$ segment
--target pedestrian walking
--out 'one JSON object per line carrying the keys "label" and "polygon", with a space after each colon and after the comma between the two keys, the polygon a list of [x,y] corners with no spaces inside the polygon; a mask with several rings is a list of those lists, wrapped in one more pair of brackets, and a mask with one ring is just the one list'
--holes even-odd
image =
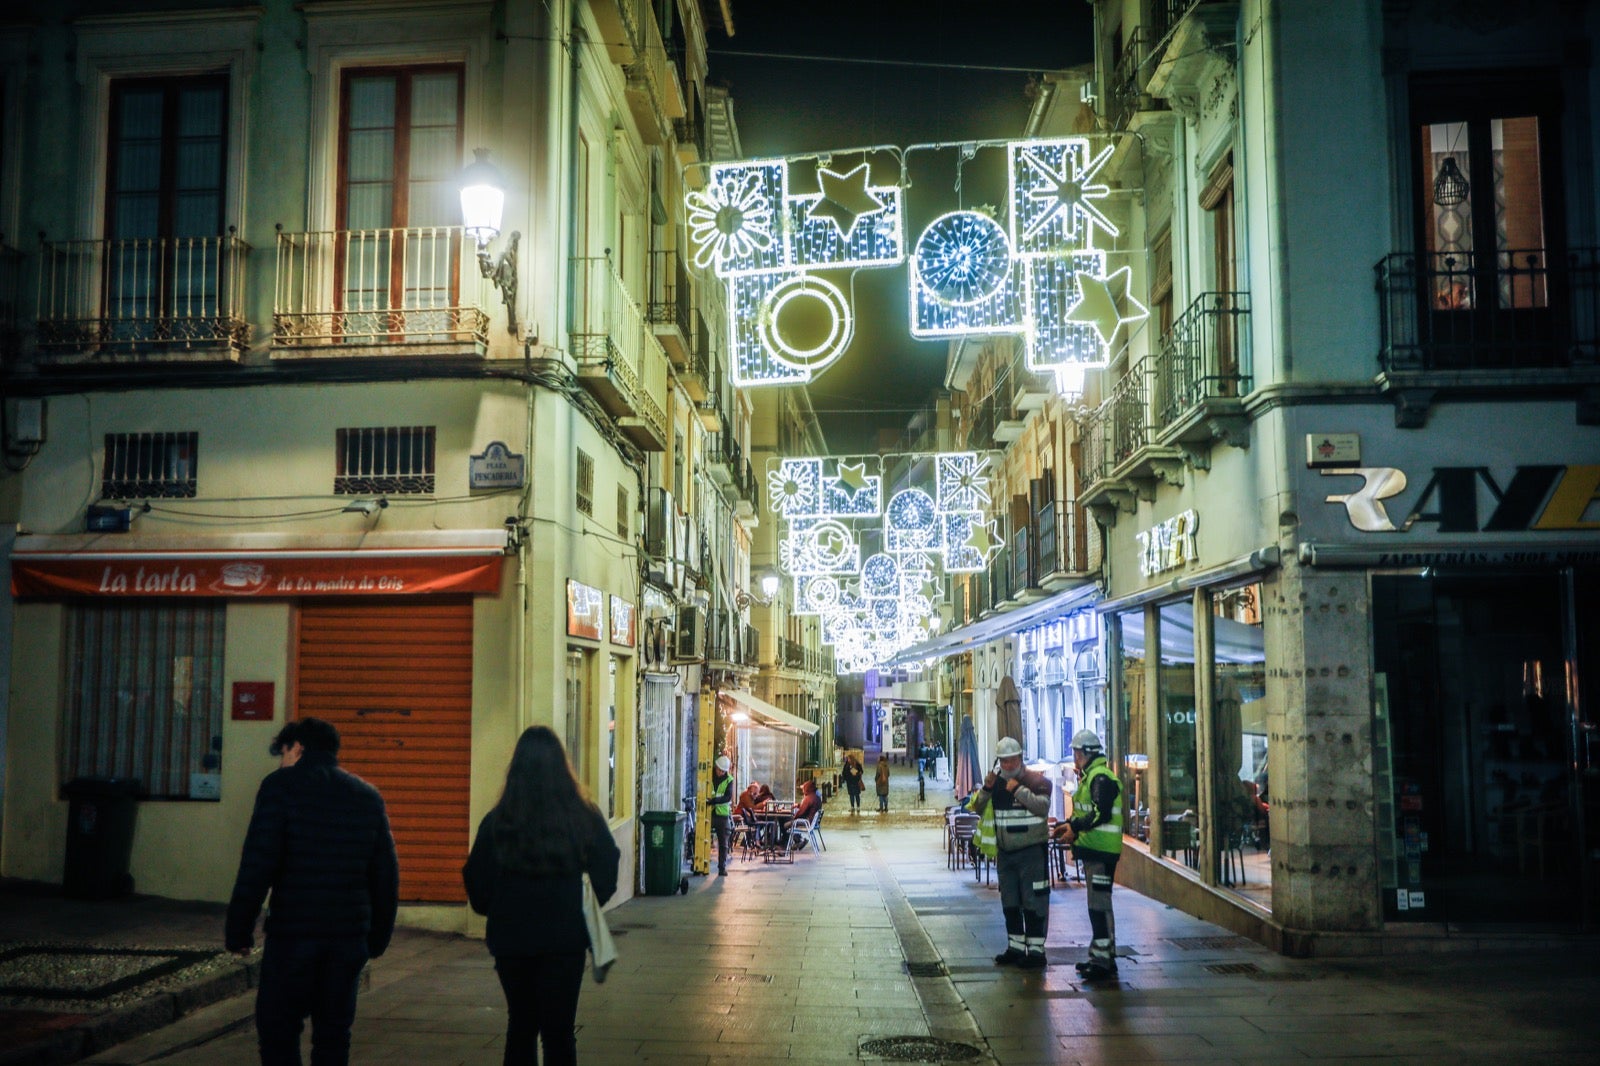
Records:
{"label": "pedestrian walking", "polygon": [[864,772],[861,763],[852,755],[846,756],[842,773],[843,781],[849,800],[852,814],[859,814],[861,793],[864,789]]}
{"label": "pedestrian walking", "polygon": [[262,1066],[299,1066],[302,1028],[309,1015],[312,1029],[312,1062],[318,1066],[347,1064],[360,974],[368,960],[383,955],[393,934],[398,902],[398,860],[384,803],[376,788],[338,767],[339,732],[331,723],[310,716],[284,726],[270,747],[281,767],[267,776],[259,787],[225,921],[225,947],[237,955],[248,955],[254,944],[255,922],[270,891],[272,904],[264,923],[265,944],[258,982],[255,1020]]}
{"label": "pedestrian walking", "polygon": [[727,755],[721,755],[715,761],[711,785],[711,793],[706,804],[711,813],[712,827],[718,847],[718,877],[727,874],[727,856],[731,834],[731,817],[734,781],[730,771],[731,761]]}
{"label": "pedestrian walking", "polygon": [[875,773],[875,785],[880,814],[888,811],[888,806],[890,771],[887,757],[880,754],[876,764]]}
{"label": "pedestrian walking", "polygon": [[1048,928],[1050,879],[1047,850],[1049,836],[1047,819],[1052,785],[1047,777],[1024,766],[1020,742],[1007,735],[996,745],[997,769],[989,771],[972,807],[981,815],[987,807],[993,809],[997,850],[996,867],[1008,940],[1006,950],[995,957],[995,965],[1014,965],[1032,970],[1046,966],[1045,943]]}
{"label": "pedestrian walking", "polygon": [[508,1022],[504,1066],[529,1066],[539,1061],[537,1047],[542,1046],[545,1066],[576,1063],[575,1022],[586,951],[590,947],[585,925],[583,876],[587,873],[598,901],[603,904],[616,891],[620,853],[603,815],[585,794],[555,733],[545,726],[526,728],[515,746],[500,800],[481,822],[462,876],[472,909],[487,916],[486,939],[507,1002]]}
{"label": "pedestrian walking", "polygon": [[1117,976],[1112,891],[1115,867],[1122,849],[1123,802],[1121,781],[1109,767],[1100,738],[1091,730],[1081,730],[1072,737],[1074,764],[1080,777],[1073,799],[1073,816],[1056,827],[1056,837],[1072,846],[1075,858],[1082,862],[1087,882],[1087,905],[1092,934],[1088,960],[1077,964],[1077,970],[1087,981],[1113,979]]}

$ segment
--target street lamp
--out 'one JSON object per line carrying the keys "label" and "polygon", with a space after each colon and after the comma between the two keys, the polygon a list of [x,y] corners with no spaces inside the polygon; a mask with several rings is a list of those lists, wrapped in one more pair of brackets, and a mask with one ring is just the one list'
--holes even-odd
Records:
{"label": "street lamp", "polygon": [[518,285],[517,256],[520,232],[513,230],[498,260],[491,259],[486,248],[500,233],[505,197],[505,181],[499,169],[488,159],[489,149],[474,149],[476,159],[464,169],[459,179],[459,191],[465,232],[473,237],[477,246],[477,259],[481,276],[491,282],[502,295],[507,312],[508,330],[513,337],[518,336],[515,303]]}
{"label": "street lamp", "polygon": [[763,597],[769,602],[777,595],[780,584],[780,575],[770,567],[759,571],[759,585]]}

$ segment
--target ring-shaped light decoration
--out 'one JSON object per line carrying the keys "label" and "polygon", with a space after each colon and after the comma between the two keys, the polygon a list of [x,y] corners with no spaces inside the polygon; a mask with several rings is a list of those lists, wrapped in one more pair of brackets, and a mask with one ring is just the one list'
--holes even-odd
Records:
{"label": "ring-shaped light decoration", "polygon": [[824,576],[814,576],[803,580],[802,592],[798,599],[805,609],[804,613],[824,613],[838,606],[840,598],[840,590],[837,580]]}
{"label": "ring-shaped light decoration", "polygon": [[883,553],[878,553],[865,560],[862,569],[862,595],[870,597],[890,597],[898,595],[900,588],[900,565],[894,557]]}
{"label": "ring-shaped light decoration", "polygon": [[[853,316],[847,299],[838,287],[825,279],[812,275],[800,274],[783,280],[767,293],[759,308],[759,333],[762,344],[773,357],[790,366],[815,374],[839,357],[853,338]],[[796,299],[808,299],[819,303],[830,318],[830,327],[821,342],[808,347],[802,347],[782,335],[780,328],[780,319],[785,308]]]}
{"label": "ring-shaped light decoration", "polygon": [[793,534],[783,542],[789,546],[789,572],[797,576],[808,576],[822,574],[855,574],[859,568],[859,547],[852,532],[841,523],[831,520],[823,520],[813,524],[797,535]]}

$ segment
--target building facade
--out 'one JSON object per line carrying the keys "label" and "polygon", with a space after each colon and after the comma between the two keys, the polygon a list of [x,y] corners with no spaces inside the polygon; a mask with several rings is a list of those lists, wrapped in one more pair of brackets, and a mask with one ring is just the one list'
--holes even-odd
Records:
{"label": "building facade", "polygon": [[[286,720],[317,714],[341,728],[344,764],[385,792],[400,852],[407,921],[467,930],[459,871],[478,820],[497,799],[513,742],[529,724],[554,727],[617,836],[633,884],[640,812],[676,808],[692,786],[693,699],[710,645],[673,643],[681,608],[726,605],[748,571],[749,537],[716,474],[749,445],[749,406],[722,374],[721,305],[680,259],[682,188],[712,151],[737,151],[730,98],[705,86],[707,30],[699,3],[271,2],[257,5],[14,5],[0,34],[4,66],[0,209],[6,240],[4,504],[11,586],[0,869],[8,877],[60,881],[71,780],[112,777],[140,782],[131,872],[140,892],[225,900],[270,739]],[[497,229],[467,228],[459,193],[473,149],[487,149],[505,204]]]}

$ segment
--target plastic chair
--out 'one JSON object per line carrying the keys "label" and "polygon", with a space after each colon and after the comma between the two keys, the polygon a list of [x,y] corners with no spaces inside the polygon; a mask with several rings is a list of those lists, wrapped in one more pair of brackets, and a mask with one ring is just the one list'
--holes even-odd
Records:
{"label": "plastic chair", "polygon": [[783,849],[786,861],[792,862],[794,852],[797,847],[812,839],[812,834],[814,830],[813,821],[803,818],[794,818],[789,824],[785,837]]}
{"label": "plastic chair", "polygon": [[827,851],[826,846],[820,832],[820,828],[824,813],[824,808],[819,807],[814,816],[811,823],[810,838],[814,846],[820,851]]}
{"label": "plastic chair", "polygon": [[947,869],[964,869],[975,853],[974,841],[980,818],[974,814],[955,814],[950,821],[950,844],[947,850]]}

